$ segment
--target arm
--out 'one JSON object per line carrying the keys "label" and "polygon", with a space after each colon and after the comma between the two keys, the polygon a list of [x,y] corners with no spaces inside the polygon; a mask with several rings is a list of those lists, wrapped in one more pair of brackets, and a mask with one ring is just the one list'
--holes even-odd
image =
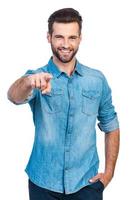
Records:
{"label": "arm", "polygon": [[98,125],[101,131],[103,131],[105,134],[105,168],[104,173],[100,173],[98,174],[94,177],[92,179],[93,182],[98,180],[98,179],[103,182],[104,186],[106,187],[111,180],[114,174],[115,167],[119,149],[119,124],[117,114],[112,103],[112,101],[111,90],[105,77],[103,77],[102,95],[99,107],[98,116],[99,123]]}
{"label": "arm", "polygon": [[29,84],[28,77],[23,77],[19,79],[14,82],[11,86],[8,91],[8,99],[14,103],[18,104],[24,102],[27,98],[31,92],[32,90],[32,86]]}
{"label": "arm", "polygon": [[29,75],[25,77],[23,77],[14,82],[11,86],[8,91],[8,99],[14,103],[19,104],[19,103],[23,103],[28,97],[32,91],[32,89],[37,88],[41,90],[44,95],[46,92],[50,92],[51,88],[50,79],[51,81],[52,75],[48,73],[42,73],[44,72],[40,73]]}
{"label": "arm", "polygon": [[[119,129],[116,129],[116,130],[107,134],[105,134],[105,173],[107,176],[109,180],[109,182],[112,178],[114,174],[115,167],[118,155],[119,150],[120,136]],[[107,183],[106,184],[107,186]]]}
{"label": "arm", "polygon": [[98,180],[99,180],[104,184],[105,188],[111,180],[114,174],[115,167],[118,155],[119,150],[119,146],[120,136],[119,129],[117,129],[109,133],[105,134],[105,169],[104,173],[99,173],[94,177],[90,180],[90,182],[94,182]]}

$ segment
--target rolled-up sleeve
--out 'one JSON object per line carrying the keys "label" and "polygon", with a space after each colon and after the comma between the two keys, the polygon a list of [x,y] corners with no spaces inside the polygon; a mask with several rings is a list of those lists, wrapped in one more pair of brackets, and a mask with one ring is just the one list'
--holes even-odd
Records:
{"label": "rolled-up sleeve", "polygon": [[115,111],[115,109],[112,103],[112,99],[111,90],[105,77],[103,77],[102,94],[101,100],[100,103],[98,115],[98,119],[99,121],[98,126],[100,129],[102,131],[106,133],[112,132],[113,131],[119,128],[119,123],[118,119],[117,114]]}

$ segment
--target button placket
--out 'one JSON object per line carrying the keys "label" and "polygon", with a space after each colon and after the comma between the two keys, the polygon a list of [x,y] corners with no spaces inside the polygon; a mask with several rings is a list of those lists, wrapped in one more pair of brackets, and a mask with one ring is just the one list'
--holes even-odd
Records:
{"label": "button placket", "polygon": [[[70,152],[71,136],[72,131],[73,119],[73,115],[74,105],[73,105],[74,103],[73,98],[74,100],[73,91],[73,87],[72,80],[71,77],[68,81],[68,92],[69,104],[68,119],[68,125],[66,133],[65,142],[65,186],[67,187],[69,187],[70,180],[69,175],[70,165],[69,161],[70,163]],[[68,190],[70,188],[67,188],[67,189]]]}

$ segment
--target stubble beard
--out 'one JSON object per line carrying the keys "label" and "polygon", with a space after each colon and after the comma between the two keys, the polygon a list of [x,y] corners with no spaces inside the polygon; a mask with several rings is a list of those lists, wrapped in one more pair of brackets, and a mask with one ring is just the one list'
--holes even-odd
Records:
{"label": "stubble beard", "polygon": [[[60,62],[65,63],[69,63],[71,60],[72,62],[72,60],[75,56],[78,50],[78,47],[76,50],[72,49],[71,50],[68,48],[63,47],[55,49],[53,45],[51,43],[51,48],[53,53]],[[66,50],[70,51],[70,56],[65,56],[60,53],[61,50]]]}

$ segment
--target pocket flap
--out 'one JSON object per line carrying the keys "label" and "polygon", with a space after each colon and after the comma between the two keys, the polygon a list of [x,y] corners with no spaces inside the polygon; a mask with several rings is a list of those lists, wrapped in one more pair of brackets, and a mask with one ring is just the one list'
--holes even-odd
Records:
{"label": "pocket flap", "polygon": [[99,97],[100,95],[99,91],[93,90],[82,90],[82,95],[93,100]]}
{"label": "pocket flap", "polygon": [[61,88],[56,88],[52,89],[53,94],[55,95],[59,95],[63,94],[63,92]]}
{"label": "pocket flap", "polygon": [[48,96],[59,95],[63,94],[63,92],[61,88],[53,88],[52,87],[51,92],[45,94]]}

